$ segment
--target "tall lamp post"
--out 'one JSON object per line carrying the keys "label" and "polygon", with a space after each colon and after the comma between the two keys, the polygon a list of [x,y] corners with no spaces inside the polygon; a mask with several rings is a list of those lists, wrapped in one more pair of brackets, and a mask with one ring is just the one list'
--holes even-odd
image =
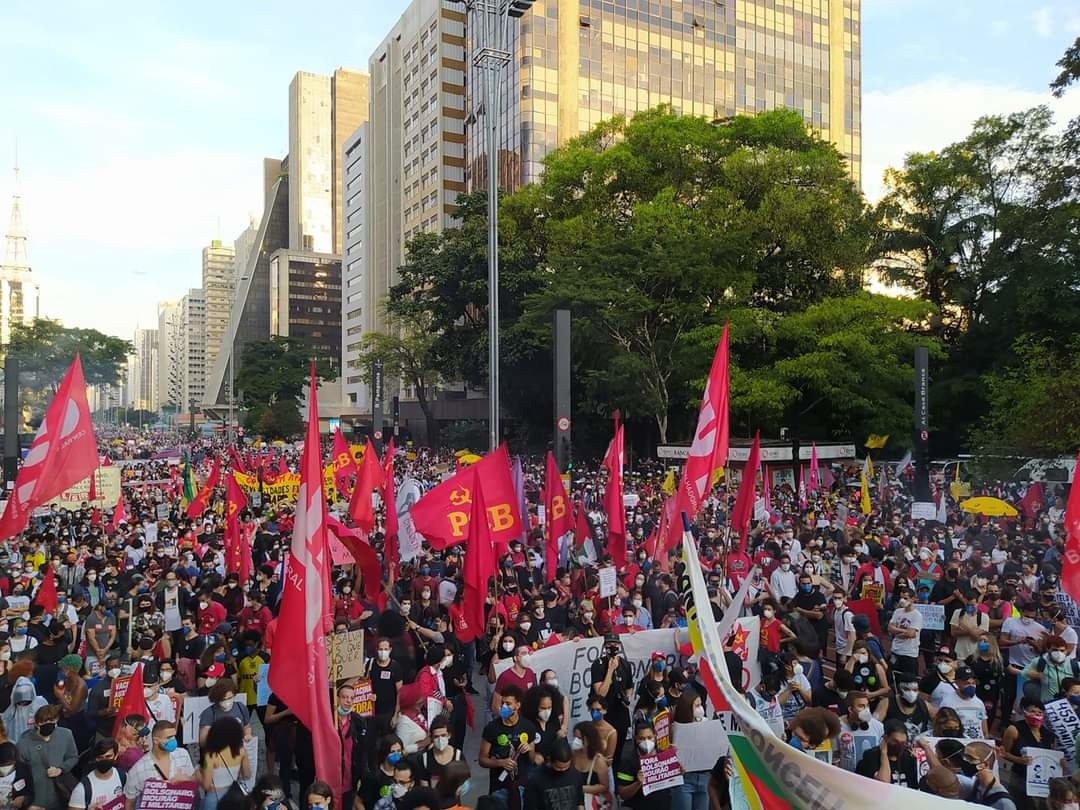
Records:
{"label": "tall lamp post", "polygon": [[494,451],[500,442],[499,410],[499,322],[498,289],[499,266],[498,251],[498,130],[501,117],[500,77],[512,58],[512,41],[511,20],[521,18],[531,7],[536,0],[463,0],[468,13],[467,30],[472,32],[473,64],[485,78],[485,96],[484,109],[486,128],[488,239],[489,372],[489,447]]}

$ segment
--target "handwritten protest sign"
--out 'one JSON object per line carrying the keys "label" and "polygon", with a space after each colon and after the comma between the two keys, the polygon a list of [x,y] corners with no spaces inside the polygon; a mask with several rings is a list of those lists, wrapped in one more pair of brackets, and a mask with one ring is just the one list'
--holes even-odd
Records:
{"label": "handwritten protest sign", "polygon": [[1026,789],[1027,796],[1044,798],[1049,795],[1048,786],[1050,779],[1062,776],[1061,760],[1062,756],[1061,752],[1047,749],[1032,747],[1022,747],[1021,754],[1032,757],[1032,762],[1027,766]]}
{"label": "handwritten protest sign", "polygon": [[665,709],[656,713],[653,717],[653,724],[656,737],[657,750],[662,752],[668,749],[672,743],[671,736],[672,717],[670,711]]}
{"label": "handwritten protest sign", "polygon": [[608,566],[603,568],[599,569],[599,595],[603,598],[615,596],[617,588],[617,581],[616,570],[614,566]]}
{"label": "handwritten protest sign", "polygon": [[199,720],[202,712],[210,706],[210,698],[205,696],[185,696],[181,718],[183,731],[183,738],[185,743],[198,742]]}
{"label": "handwritten protest sign", "polygon": [[337,633],[331,639],[333,679],[335,682],[361,676],[364,671],[364,632],[362,628],[344,633]]}
{"label": "handwritten protest sign", "polygon": [[370,679],[360,679],[353,684],[354,690],[354,696],[352,706],[352,711],[360,717],[369,718],[374,716],[375,695],[372,683]]}
{"label": "handwritten protest sign", "polygon": [[644,780],[642,786],[642,794],[647,796],[657,791],[683,784],[683,770],[678,758],[678,750],[673,746],[660,753],[640,757],[640,765]]}
{"label": "handwritten protest sign", "polygon": [[1070,766],[1075,760],[1075,740],[1080,731],[1080,719],[1067,699],[1061,699],[1046,703],[1044,708],[1046,724],[1056,735],[1063,754]]}
{"label": "handwritten protest sign", "polygon": [[922,615],[923,619],[923,629],[930,630],[943,630],[945,625],[945,606],[936,604],[916,604],[915,607]]}
{"label": "handwritten protest sign", "polygon": [[198,784],[194,781],[172,783],[157,779],[146,780],[137,810],[193,810],[198,796]]}

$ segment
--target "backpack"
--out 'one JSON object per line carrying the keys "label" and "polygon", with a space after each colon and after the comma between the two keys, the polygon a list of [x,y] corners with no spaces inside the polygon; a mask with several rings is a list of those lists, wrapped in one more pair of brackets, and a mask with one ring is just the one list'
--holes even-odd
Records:
{"label": "backpack", "polygon": [[[82,778],[78,784],[82,785],[85,805],[88,808],[91,804],[93,795],[93,791],[89,773]],[[127,771],[123,768],[119,767],[114,764],[114,769],[117,773],[122,789],[126,783]]]}
{"label": "backpack", "polygon": [[[1023,696],[1039,700],[1042,700],[1042,686],[1041,681],[1031,680],[1023,683]],[[1036,669],[1040,674],[1046,671],[1047,663],[1045,655],[1040,655],[1037,660]],[[1070,660],[1073,678],[1080,677],[1080,664],[1075,658]]]}

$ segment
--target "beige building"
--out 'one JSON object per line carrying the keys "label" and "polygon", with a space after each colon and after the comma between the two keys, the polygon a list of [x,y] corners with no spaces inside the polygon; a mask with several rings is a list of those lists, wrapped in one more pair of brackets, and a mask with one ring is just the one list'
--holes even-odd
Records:
{"label": "beige building", "polygon": [[205,392],[207,368],[206,363],[206,300],[204,291],[200,288],[192,288],[181,300],[181,388],[182,394],[181,411],[188,411],[201,405]]}
{"label": "beige building", "polygon": [[[715,119],[785,107],[800,111],[809,125],[833,142],[848,159],[854,180],[861,180],[861,0],[664,0],[538,0],[517,25],[509,74],[500,85],[502,96],[499,163],[500,185],[513,189],[539,178],[544,156],[572,137],[617,114],[629,114],[664,103],[672,105],[677,112]],[[485,187],[484,81],[470,64],[468,111],[468,187]]]}
{"label": "beige building", "polygon": [[205,343],[206,361],[208,366],[212,366],[220,352],[234,299],[236,286],[235,255],[234,248],[223,244],[220,240],[214,240],[202,252],[202,287],[205,297]]}

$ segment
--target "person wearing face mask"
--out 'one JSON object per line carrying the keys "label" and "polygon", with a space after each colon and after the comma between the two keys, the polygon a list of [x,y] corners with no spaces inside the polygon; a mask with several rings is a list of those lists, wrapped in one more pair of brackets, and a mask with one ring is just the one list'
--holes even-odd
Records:
{"label": "person wearing face mask", "polygon": [[[671,810],[709,810],[709,801],[708,788],[711,770],[685,772],[683,785],[676,786],[673,790]],[[706,718],[706,712],[703,700],[697,691],[692,689],[684,692],[675,705],[672,719],[674,724],[672,728],[672,745],[679,746],[679,729],[681,724],[685,724],[703,722]]]}
{"label": "person wearing face mask", "polygon": [[[87,644],[88,651],[86,665],[92,671],[95,663],[104,661],[117,636],[116,620],[111,613],[107,611],[104,602],[100,601],[95,604],[94,608],[84,623],[83,634]],[[93,572],[88,572],[87,577],[93,576]]]}
{"label": "person wearing face mask", "polygon": [[546,606],[543,600],[537,599],[533,603],[529,620],[530,626],[525,636],[526,643],[537,648],[544,646],[555,632],[554,626],[547,614]]}
{"label": "person wearing face mask", "polygon": [[986,707],[977,695],[977,689],[974,673],[967,665],[957,668],[952,691],[946,690],[938,707],[954,709],[960,717],[964,727],[964,735],[973,739],[984,739],[988,737]]}
{"label": "person wearing face mask", "polygon": [[1024,686],[1024,694],[1039,698],[1044,704],[1061,696],[1063,682],[1067,679],[1075,679],[1080,677],[1080,665],[1075,658],[1070,658],[1067,649],[1067,642],[1059,636],[1048,636],[1042,641],[1046,652],[1032,660],[1024,669],[1022,674],[1026,682]]}
{"label": "person wearing face mask", "polygon": [[105,661],[105,669],[91,687],[87,696],[86,709],[87,714],[94,724],[96,729],[97,738],[106,738],[112,736],[114,723],[117,710],[111,704],[110,693],[112,681],[122,674],[121,665],[121,659],[116,655],[110,655]]}
{"label": "person wearing face mask", "polygon": [[502,694],[507,688],[512,686],[520,691],[523,695],[538,683],[535,671],[530,668],[531,658],[531,648],[525,645],[519,645],[514,652],[512,666],[504,671],[495,681],[491,707],[492,714],[497,714],[502,701]]}
{"label": "person wearing face mask", "polygon": [[888,624],[888,631],[892,639],[891,651],[894,671],[913,675],[917,675],[919,670],[918,658],[920,637],[923,627],[923,618],[921,612],[915,608],[914,592],[908,586],[897,591],[897,605]]}
{"label": "person wearing face mask", "polygon": [[796,573],[792,569],[791,558],[788,553],[782,553],[780,557],[780,563],[770,576],[770,584],[773,596],[777,600],[793,598],[798,592]]}
{"label": "person wearing face mask", "polygon": [[452,745],[448,720],[443,714],[431,721],[430,733],[432,745],[420,755],[421,778],[433,787],[438,788],[439,783],[446,777],[448,767],[455,763],[463,763],[463,753],[461,749]]}
{"label": "person wearing face mask", "polygon": [[625,659],[622,648],[617,636],[610,636],[605,639],[604,654],[590,666],[591,693],[606,699],[606,705],[603,719],[618,732],[613,755],[617,759],[621,753],[627,730],[630,726],[630,705],[633,687],[633,675],[629,664]]}
{"label": "person wearing face mask", "polygon": [[307,789],[302,803],[305,810],[336,810],[334,804],[333,795],[333,791],[328,783],[321,781],[314,781]]}
{"label": "person wearing face mask", "polygon": [[563,729],[562,706],[561,700],[556,707],[555,694],[547,685],[539,684],[526,692],[522,708],[522,715],[535,724],[541,735],[535,746],[534,763],[539,764],[550,756],[556,741],[564,738],[560,735]]}
{"label": "person wearing face mask", "polygon": [[175,722],[175,705],[168,695],[163,692],[161,686],[161,677],[158,665],[155,663],[144,665],[142,670],[144,685],[144,697],[147,710],[150,715],[150,724],[160,720],[167,720]]}
{"label": "person wearing face mask", "polygon": [[1021,698],[1020,704],[1021,720],[1009,724],[1004,731],[1000,748],[1002,759],[1013,764],[1011,768],[1012,776],[1007,786],[1015,799],[1026,796],[1026,782],[1027,768],[1033,760],[1024,754],[1023,748],[1057,749],[1057,735],[1044,725],[1045,714],[1042,702],[1032,697],[1026,696]]}
{"label": "person wearing face mask", "polygon": [[615,785],[622,804],[635,810],[669,810],[672,804],[674,788],[669,787],[653,791],[646,796],[643,790],[644,776],[641,766],[641,757],[656,753],[656,740],[655,731],[651,725],[642,724],[634,729],[633,744],[625,747],[615,772]]}
{"label": "person wearing face mask", "polygon": [[467,762],[463,758],[448,763],[443,770],[440,778],[435,782],[431,783],[438,800],[437,807],[446,810],[467,810],[464,805],[465,798],[471,789],[471,770]]}
{"label": "person wearing face mask", "polygon": [[252,767],[243,744],[242,729],[229,718],[221,717],[210,727],[203,749],[203,758],[200,774],[203,797],[199,810],[217,810],[218,804],[229,805],[237,791],[232,787],[240,781],[250,779]]}
{"label": "person wearing face mask", "polygon": [[[994,774],[995,750],[991,745],[980,741],[967,743],[964,750],[962,767],[965,774],[974,779],[974,788],[967,801],[991,807],[997,810],[1018,810],[1015,798],[1026,794],[1026,786],[1019,780],[1020,793],[1008,790]],[[1012,783],[1017,784],[1014,767]]]}
{"label": "person wearing face mask", "polygon": [[758,658],[764,669],[775,669],[779,664],[779,656],[782,643],[797,639],[795,633],[783,622],[777,617],[778,607],[777,601],[771,597],[762,601],[760,607],[760,637]]}
{"label": "person wearing face mask", "polygon": [[786,651],[779,658],[783,668],[783,677],[781,683],[781,691],[789,693],[788,699],[781,705],[785,721],[790,722],[802,709],[811,704],[812,700],[812,686],[805,674],[803,666],[794,652]]}
{"label": "person wearing face mask", "polygon": [[896,692],[890,695],[888,699],[879,701],[874,715],[883,722],[894,720],[901,720],[907,729],[909,738],[914,739],[927,731],[931,722],[929,707],[919,694],[917,676],[910,673],[898,673],[896,679]]}
{"label": "person wearing face mask", "polygon": [[32,800],[30,772],[27,767],[17,762],[17,753],[15,744],[7,741],[0,743],[0,808],[29,807]]}
{"label": "person wearing face mask", "polygon": [[584,810],[583,776],[573,765],[574,757],[570,746],[566,740],[559,738],[553,745],[545,765],[534,769],[526,782],[524,793],[524,810]]}
{"label": "person wearing face mask", "polygon": [[854,624],[854,612],[846,606],[846,600],[843,592],[837,591],[832,594],[832,621],[834,633],[834,642],[836,653],[836,663],[838,667],[842,667],[854,645],[856,636]]}
{"label": "person wearing face mask", "polygon": [[252,735],[249,712],[245,703],[237,699],[237,688],[232,678],[219,678],[208,691],[208,696],[212,704],[204,709],[199,718],[199,744],[203,746],[210,728],[217,720],[224,718],[230,718],[239,723],[243,730],[243,740],[249,740]]}
{"label": "person wearing face mask", "polygon": [[1056,777],[1049,780],[1048,789],[1047,806],[1049,810],[1080,810],[1080,803],[1078,803],[1078,791],[1076,787],[1068,778]]}
{"label": "person wearing face mask", "polygon": [[610,807],[613,798],[609,789],[609,762],[603,754],[601,739],[596,723],[588,720],[577,723],[569,740],[574,759],[574,766],[583,776],[583,792],[594,796],[593,802],[598,802],[600,807]]}
{"label": "person wearing face mask", "polygon": [[390,723],[397,710],[398,693],[403,684],[403,673],[401,665],[392,658],[392,644],[388,638],[380,638],[376,643],[375,655],[369,660],[365,676],[371,681],[375,695],[375,704],[374,715],[369,721],[369,734],[371,739],[380,739],[390,732]]}
{"label": "person wearing face mask", "polygon": [[978,639],[990,629],[989,614],[978,610],[980,596],[976,591],[970,589],[964,592],[963,604],[953,612],[949,625],[950,631],[955,644],[955,651],[958,659],[965,659],[976,652]]}
{"label": "person wearing face mask", "polygon": [[527,782],[533,759],[534,746],[539,737],[539,731],[533,723],[521,715],[520,710],[524,695],[518,687],[510,685],[502,695],[497,717],[486,725],[483,730],[478,760],[480,766],[489,769],[489,793],[507,804],[510,810],[521,810],[522,789]]}
{"label": "person wearing face mask", "polygon": [[[37,695],[35,687],[30,677],[20,675],[16,680],[11,693],[11,703],[2,715],[3,724],[6,729],[8,737],[12,742],[16,743],[32,724],[35,713],[41,708],[47,706],[46,698]],[[29,674],[33,670],[27,663],[19,662],[20,667]]]}
{"label": "person wearing face mask", "polygon": [[817,652],[823,651],[826,647],[828,638],[828,621],[826,615],[826,600],[817,584],[818,580],[816,575],[804,572],[799,575],[798,582],[798,593],[788,603],[788,609],[808,621],[814,629],[817,643]]}
{"label": "person wearing face mask", "polygon": [[908,734],[903,721],[888,721],[884,728],[884,732],[880,745],[869,749],[865,752],[856,767],[855,772],[862,776],[884,782],[905,787],[915,788],[918,784],[917,765],[915,758],[908,749]]}
{"label": "person wearing face mask", "polygon": [[847,711],[840,719],[840,733],[833,742],[834,759],[833,764],[849,771],[854,771],[859,760],[857,756],[856,735],[862,740],[869,738],[880,740],[885,734],[883,724],[871,712],[869,699],[864,692],[853,691],[848,693],[846,699]]}
{"label": "person wearing face mask", "polygon": [[348,682],[338,687],[335,708],[335,725],[341,744],[345,797],[342,805],[352,807],[353,789],[360,779],[366,766],[367,742],[367,725],[364,719],[352,711],[355,694],[354,687]]}
{"label": "person wearing face mask", "polygon": [[31,776],[33,800],[33,806],[51,810],[59,810],[66,806],[58,784],[63,780],[69,789],[74,786],[74,779],[71,774],[79,758],[73,735],[69,730],[58,727],[59,706],[43,706],[34,712],[33,727],[20,736],[16,745],[18,761],[28,767]]}
{"label": "person wearing face mask", "polygon": [[919,688],[921,693],[935,711],[939,708],[945,695],[952,691],[955,678],[956,659],[949,647],[943,646],[938,650],[933,669],[928,671],[920,681]]}
{"label": "person wearing face mask", "polygon": [[365,771],[356,785],[356,799],[365,809],[374,807],[381,797],[389,793],[391,785],[394,781],[395,767],[404,757],[404,746],[399,738],[394,734],[388,734],[379,740],[372,753],[375,763],[373,767]]}

